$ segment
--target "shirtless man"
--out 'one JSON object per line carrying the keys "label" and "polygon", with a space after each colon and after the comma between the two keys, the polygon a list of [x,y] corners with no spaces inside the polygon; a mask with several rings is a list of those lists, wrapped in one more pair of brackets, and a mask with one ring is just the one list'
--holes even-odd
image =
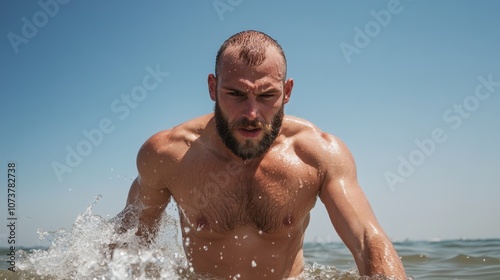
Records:
{"label": "shirtless man", "polygon": [[149,240],[154,237],[161,216],[172,197],[178,205],[185,253],[196,273],[228,279],[280,279],[299,276],[304,270],[303,244],[304,234],[310,220],[310,213],[318,196],[324,204],[334,227],[352,253],[357,265],[360,275],[382,275],[406,280],[402,263],[388,238],[378,223],[357,181],[355,163],[347,147],[337,138],[324,132],[305,120],[284,115],[284,105],[289,102],[294,82],[286,77],[286,59],[281,46],[271,37],[256,31],[245,31],[234,35],[223,44],[217,54],[215,74],[208,75],[208,86],[210,97],[215,103],[215,111],[154,135],[141,147],[137,158],[138,176],[131,186],[123,216],[133,211],[139,216],[139,228],[137,234]]}

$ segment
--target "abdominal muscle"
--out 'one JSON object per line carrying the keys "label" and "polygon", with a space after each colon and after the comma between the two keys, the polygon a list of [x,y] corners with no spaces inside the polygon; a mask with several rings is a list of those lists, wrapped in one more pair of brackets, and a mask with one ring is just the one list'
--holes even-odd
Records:
{"label": "abdominal muscle", "polygon": [[303,271],[304,262],[302,248],[305,227],[297,226],[282,232],[272,233],[265,233],[250,225],[244,225],[226,233],[217,233],[206,230],[191,230],[187,232],[183,229],[183,243],[186,254],[195,272],[225,279],[280,279],[297,276]]}

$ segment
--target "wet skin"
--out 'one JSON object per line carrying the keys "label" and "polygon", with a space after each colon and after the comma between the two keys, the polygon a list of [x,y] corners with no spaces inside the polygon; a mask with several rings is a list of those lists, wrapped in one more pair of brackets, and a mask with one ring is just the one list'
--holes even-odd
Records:
{"label": "wet skin", "polygon": [[[169,130],[160,132],[150,138],[140,149],[137,160],[139,175],[131,186],[126,207],[142,205],[138,235],[149,237],[154,235],[160,217],[172,197],[178,205],[185,252],[196,272],[228,279],[238,276],[242,279],[280,279],[297,276],[303,271],[304,262],[302,249],[304,234],[309,222],[309,214],[318,196],[326,207],[333,225],[354,256],[361,275],[381,274],[406,279],[401,263],[392,245],[378,223],[357,181],[354,161],[346,146],[339,139],[323,132],[307,121],[285,115],[279,134],[265,154],[244,161],[225,146],[217,132],[213,113],[187,122]],[[256,67],[249,67],[237,59],[237,55],[229,50],[221,65],[219,76],[209,75],[208,81],[210,96],[217,104],[229,124],[238,124],[242,119],[255,120],[263,126],[236,126],[230,131],[242,150],[252,152],[258,150],[260,141],[274,118],[290,98],[294,80],[284,80],[280,57],[276,50],[269,48],[265,62]]]}

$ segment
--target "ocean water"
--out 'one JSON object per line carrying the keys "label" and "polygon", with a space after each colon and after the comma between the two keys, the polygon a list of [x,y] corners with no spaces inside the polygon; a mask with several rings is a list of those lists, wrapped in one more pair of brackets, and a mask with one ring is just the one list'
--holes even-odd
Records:
{"label": "ocean water", "polygon": [[[135,243],[132,230],[127,234],[115,235],[113,222],[93,213],[92,209],[98,198],[76,220],[71,229],[62,229],[55,232],[39,232],[40,238],[51,241],[50,248],[28,248],[16,251],[16,272],[9,271],[8,254],[10,250],[0,249],[0,279],[204,279],[195,275],[185,259],[179,240],[176,218],[165,215],[157,242],[147,250]],[[407,241],[394,243],[410,279],[459,279],[500,280],[500,239],[484,240]],[[304,244],[304,253],[308,263],[305,270],[304,280],[349,279],[381,279],[360,277],[356,270],[352,256],[343,243],[316,242]],[[128,249],[117,249],[112,257],[106,244],[128,242]]]}

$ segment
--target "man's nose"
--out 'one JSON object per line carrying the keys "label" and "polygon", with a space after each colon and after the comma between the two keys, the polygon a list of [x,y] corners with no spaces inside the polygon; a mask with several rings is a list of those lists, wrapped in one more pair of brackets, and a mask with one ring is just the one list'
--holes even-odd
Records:
{"label": "man's nose", "polygon": [[244,118],[245,116],[248,120],[252,121],[256,119],[257,119],[259,111],[258,105],[256,101],[249,98],[246,103],[245,106],[243,114]]}

